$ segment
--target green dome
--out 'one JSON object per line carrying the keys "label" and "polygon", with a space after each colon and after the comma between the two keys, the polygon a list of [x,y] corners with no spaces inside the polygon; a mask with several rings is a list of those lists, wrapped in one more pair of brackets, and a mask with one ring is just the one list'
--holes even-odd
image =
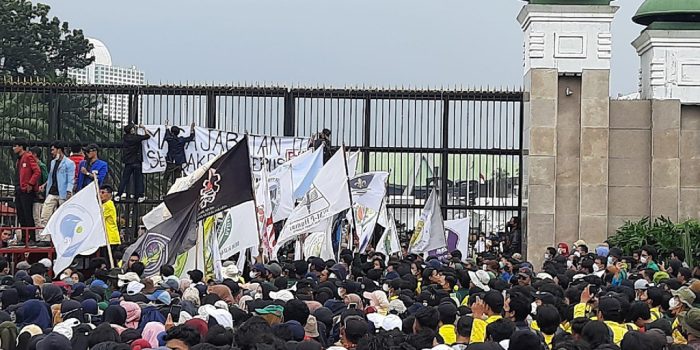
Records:
{"label": "green dome", "polygon": [[612,0],[523,0],[532,4],[555,5],[609,5]]}
{"label": "green dome", "polygon": [[700,1],[696,0],[646,0],[640,7],[634,16],[633,21],[641,25],[649,26],[655,23],[663,24],[667,27],[671,23],[682,24],[697,24],[700,20]]}

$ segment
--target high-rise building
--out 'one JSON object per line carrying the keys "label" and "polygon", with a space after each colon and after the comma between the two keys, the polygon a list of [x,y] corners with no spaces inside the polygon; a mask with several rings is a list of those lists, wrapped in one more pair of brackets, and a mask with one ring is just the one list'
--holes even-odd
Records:
{"label": "high-rise building", "polygon": [[[128,68],[113,66],[111,56],[105,44],[98,40],[93,38],[87,38],[94,47],[89,54],[96,58],[93,63],[82,69],[70,69],[68,75],[74,79],[79,84],[120,85],[145,85],[145,74],[134,66]],[[102,112],[111,119],[125,123],[128,119],[128,95],[107,95],[102,106]]]}

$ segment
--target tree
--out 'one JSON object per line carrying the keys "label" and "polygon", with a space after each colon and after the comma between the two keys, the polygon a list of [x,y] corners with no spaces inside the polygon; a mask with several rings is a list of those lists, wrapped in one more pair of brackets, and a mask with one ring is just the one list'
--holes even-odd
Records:
{"label": "tree", "polygon": [[50,7],[45,4],[34,4],[30,1],[24,0],[0,0],[0,75],[14,77],[40,77],[46,79],[61,78],[65,79],[69,68],[83,68],[93,62],[94,57],[87,57],[93,47],[84,36],[82,30],[76,29],[70,30],[68,22],[62,22],[56,17],[48,18]]}

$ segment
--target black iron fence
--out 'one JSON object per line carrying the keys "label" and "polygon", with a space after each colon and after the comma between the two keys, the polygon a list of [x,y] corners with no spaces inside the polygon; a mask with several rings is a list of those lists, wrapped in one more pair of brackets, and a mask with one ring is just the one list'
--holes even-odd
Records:
{"label": "black iron fence", "polygon": [[[432,185],[439,189],[444,218],[449,219],[469,217],[474,238],[480,233],[503,232],[505,222],[512,216],[519,216],[521,205],[520,187],[522,176],[522,91],[344,89],[217,86],[135,86],[65,85],[7,82],[0,84],[0,195],[4,210],[0,210],[5,222],[12,213],[12,186],[15,174],[14,158],[11,149],[13,138],[21,137],[44,149],[43,160],[48,161],[48,146],[52,140],[61,140],[70,144],[97,143],[102,149],[100,157],[110,162],[110,181],[117,185],[120,171],[121,126],[130,121],[134,123],[187,125],[193,122],[199,126],[257,134],[296,136],[310,136],[325,128],[332,130],[332,145],[344,144],[353,150],[360,150],[359,171],[390,170],[388,206],[405,231],[411,231]],[[117,205],[127,232],[134,234],[142,215],[160,201],[162,174],[146,174],[147,199],[144,203],[126,202]]]}

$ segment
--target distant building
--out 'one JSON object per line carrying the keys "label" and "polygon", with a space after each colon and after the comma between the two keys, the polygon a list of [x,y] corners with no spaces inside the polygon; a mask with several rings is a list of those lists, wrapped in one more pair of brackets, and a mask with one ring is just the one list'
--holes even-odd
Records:
{"label": "distant building", "polygon": [[[95,57],[94,62],[86,67],[81,69],[69,69],[68,76],[74,78],[77,84],[119,85],[145,85],[145,74],[134,66],[128,68],[113,66],[111,56],[105,44],[96,39],[88,38],[94,47],[89,54]],[[102,113],[110,117],[110,119],[124,123],[128,120],[128,95],[109,95],[105,97],[105,102],[102,106]]]}

